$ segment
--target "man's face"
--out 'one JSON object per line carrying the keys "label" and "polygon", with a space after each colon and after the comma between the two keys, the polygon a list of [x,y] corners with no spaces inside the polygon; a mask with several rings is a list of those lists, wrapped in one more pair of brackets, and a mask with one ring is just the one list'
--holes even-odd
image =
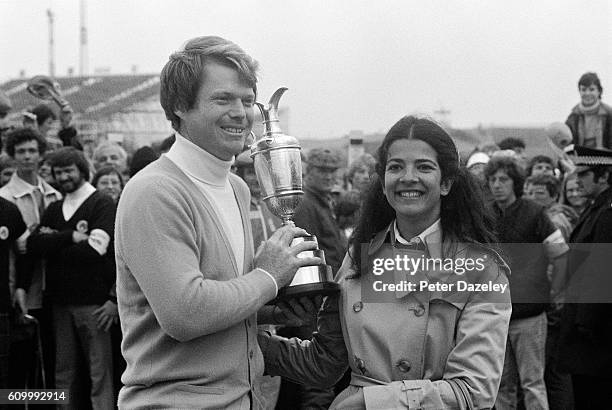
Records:
{"label": "man's face", "polygon": [[35,172],[37,171],[40,158],[38,143],[36,140],[31,140],[15,145],[14,161],[15,159],[18,170],[23,171],[31,171]]}
{"label": "man's face", "polygon": [[6,128],[8,127],[8,112],[4,111],[0,111],[0,132]]}
{"label": "man's face", "polygon": [[96,170],[98,170],[106,166],[110,166],[116,169],[121,172],[127,167],[126,160],[123,156],[119,149],[114,147],[109,147],[100,150],[94,159],[94,166]]}
{"label": "man's face", "polygon": [[228,161],[243,150],[245,140],[250,133],[253,124],[255,95],[253,89],[241,80],[237,71],[232,68],[216,63],[209,63],[204,66],[203,81],[193,108],[188,111],[175,111],[181,119],[181,134],[199,147],[222,160]]}
{"label": "man's face", "polygon": [[336,181],[335,175],[336,169],[332,168],[327,168],[315,166],[308,166],[306,177],[306,185],[311,188],[326,194],[331,193]]}
{"label": "man's face", "polygon": [[47,135],[50,131],[55,125],[55,121],[52,117],[48,117],[43,123],[38,126],[38,128],[41,134],[46,137]]}
{"label": "man's face", "polygon": [[598,87],[594,84],[588,86],[580,85],[579,88],[579,92],[581,99],[582,104],[587,107],[595,104],[600,99],[601,93]]}
{"label": "man's face", "polygon": [[352,181],[353,188],[361,192],[365,191],[369,185],[370,181],[369,169],[365,166],[360,166],[355,172],[353,176]]}
{"label": "man's face", "polygon": [[600,185],[595,180],[595,176],[592,170],[588,170],[577,174],[577,178],[579,185],[583,190],[586,197],[590,198],[594,198],[600,193],[601,189]]}
{"label": "man's face", "polygon": [[525,189],[524,196],[548,208],[550,206],[555,202],[555,198],[551,197],[549,191],[545,185],[535,185],[530,183],[525,185]]}
{"label": "man's face", "polygon": [[15,167],[7,167],[0,171],[0,187],[3,186],[9,182],[12,176],[15,171]]}
{"label": "man's face", "polygon": [[77,190],[85,181],[78,168],[75,164],[73,164],[69,166],[59,167],[60,166],[53,167],[53,171],[56,181],[59,185],[64,193],[71,193]]}
{"label": "man's face", "polygon": [[509,205],[516,200],[516,196],[514,192],[514,183],[505,170],[501,169],[488,178],[489,187],[496,202],[501,205]]}
{"label": "man's face", "polygon": [[546,162],[537,162],[532,168],[531,175],[535,175],[544,174],[554,176],[554,171],[553,167],[550,163]]}

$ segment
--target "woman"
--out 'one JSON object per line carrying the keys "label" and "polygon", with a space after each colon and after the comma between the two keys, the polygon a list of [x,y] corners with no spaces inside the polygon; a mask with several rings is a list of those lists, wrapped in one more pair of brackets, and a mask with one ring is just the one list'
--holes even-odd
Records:
{"label": "woman", "polygon": [[[566,205],[571,206],[578,216],[582,213],[586,206],[588,201],[583,190],[580,186],[578,182],[577,173],[571,173],[566,176],[564,182],[563,187],[562,200],[562,204]],[[577,220],[573,222],[574,226]]]}
{"label": "woman", "polygon": [[375,276],[376,261],[408,255],[413,258],[446,258],[456,261],[482,258],[485,262],[480,271],[463,274],[441,269],[414,273],[414,277],[426,277],[431,285],[449,283],[460,278],[467,283],[492,283],[507,285],[507,266],[492,250],[481,244],[494,242],[495,238],[491,231],[492,224],[477,184],[459,164],[457,148],[447,133],[432,121],[409,116],[403,118],[390,129],[378,151],[377,175],[367,192],[358,224],[351,240],[351,248],[336,278],[341,288],[340,294],[326,299],[318,317],[318,331],[309,342],[261,334],[259,342],[265,357],[267,373],[284,376],[296,382],[315,384],[322,387],[332,385],[349,365],[352,370],[351,384],[333,400],[332,409],[432,408],[439,409],[489,408],[493,406],[501,378],[511,306],[508,290],[491,296],[483,292],[407,291],[399,290],[374,295],[369,286],[379,278],[390,276],[410,279],[412,274],[407,274],[396,267],[388,276]]}
{"label": "woman", "polygon": [[106,166],[97,171],[92,181],[92,185],[98,190],[110,196],[115,202],[117,205],[119,198],[124,186],[122,175],[117,170],[117,169],[111,166]]}

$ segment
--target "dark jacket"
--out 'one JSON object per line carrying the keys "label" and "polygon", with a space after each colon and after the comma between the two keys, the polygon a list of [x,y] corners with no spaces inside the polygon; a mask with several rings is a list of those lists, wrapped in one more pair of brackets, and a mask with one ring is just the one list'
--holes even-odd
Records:
{"label": "dark jacket", "polygon": [[570,284],[567,292],[569,301],[575,302],[579,300],[584,302],[566,304],[562,313],[559,359],[559,363],[565,371],[575,374],[608,376],[612,363],[612,304],[608,303],[588,303],[590,300],[594,302],[598,295],[612,295],[612,281],[610,277],[609,259],[612,246],[612,189],[608,189],[599,195],[583,213],[571,235],[572,250],[569,264]]}

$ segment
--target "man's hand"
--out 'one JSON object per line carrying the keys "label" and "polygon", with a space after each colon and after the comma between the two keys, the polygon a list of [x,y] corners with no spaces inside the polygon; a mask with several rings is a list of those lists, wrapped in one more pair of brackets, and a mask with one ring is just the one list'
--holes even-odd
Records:
{"label": "man's hand", "polygon": [[294,237],[308,235],[305,230],[290,225],[286,225],[274,232],[271,237],[258,248],[254,263],[254,267],[263,269],[272,275],[275,279],[279,288],[289,284],[293,278],[298,268],[305,266],[317,265],[322,263],[321,259],[317,257],[307,257],[301,258],[296,255],[303,251],[316,249],[316,243],[304,241],[293,246],[290,245]]}
{"label": "man's hand", "polygon": [[87,241],[89,238],[89,236],[88,235],[81,232],[75,231],[73,231],[72,236],[73,243],[75,243],[75,244],[83,241]]}
{"label": "man's hand", "polygon": [[280,302],[274,307],[273,316],[275,324],[293,327],[305,326],[315,324],[317,315],[322,303],[322,295],[317,295],[313,297],[302,297],[299,299],[291,299],[287,302]]}
{"label": "man's hand", "polygon": [[43,234],[50,234],[57,233],[58,231],[54,229],[44,226],[40,228],[39,232]]}
{"label": "man's hand", "polygon": [[97,309],[92,313],[97,319],[97,325],[98,329],[102,329],[107,332],[108,332],[113,323],[118,323],[119,316],[118,315],[118,308],[116,304],[108,299],[102,306]]}

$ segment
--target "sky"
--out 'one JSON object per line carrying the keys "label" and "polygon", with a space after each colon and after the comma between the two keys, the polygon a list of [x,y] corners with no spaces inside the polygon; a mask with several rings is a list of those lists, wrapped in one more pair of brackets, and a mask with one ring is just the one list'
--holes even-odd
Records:
{"label": "sky", "polygon": [[[219,35],[237,43],[260,63],[259,100],[265,102],[279,86],[289,87],[279,104],[290,109],[290,133],[299,138],[335,138],[356,130],[383,132],[405,114],[431,114],[442,107],[450,111],[448,118],[451,125],[457,128],[494,125],[537,126],[564,120],[578,100],[577,80],[585,71],[596,71],[604,87],[603,102],[612,88],[612,3],[608,0],[369,0],[86,0],[86,17],[88,32],[88,66],[90,75],[98,68],[106,68],[113,74],[130,73],[135,65],[139,73],[159,73],[171,53],[189,39],[201,35]],[[70,66],[79,73],[79,0],[0,0],[0,82],[18,77],[22,69],[27,77],[48,73],[48,39],[47,10],[51,8],[55,17],[55,48],[56,76],[65,76]]]}

